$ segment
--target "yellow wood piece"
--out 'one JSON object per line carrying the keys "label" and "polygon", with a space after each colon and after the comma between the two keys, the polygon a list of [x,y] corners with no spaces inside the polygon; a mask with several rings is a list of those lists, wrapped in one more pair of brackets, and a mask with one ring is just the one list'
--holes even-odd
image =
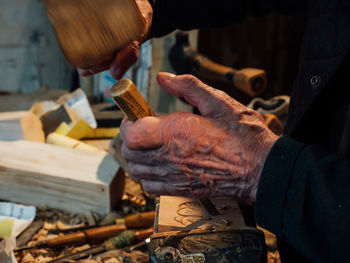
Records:
{"label": "yellow wood piece", "polygon": [[69,137],[75,139],[88,139],[109,138],[113,138],[119,134],[121,129],[117,128],[97,128],[95,129],[91,128],[87,122],[83,120],[81,120],[75,124],[68,124],[64,122],[63,121],[57,129],[56,129],[54,133],[55,133]]}
{"label": "yellow wood piece", "polygon": [[87,151],[96,152],[106,152],[93,146],[87,144],[75,139],[59,134],[53,133],[52,133],[48,135],[47,139],[47,143],[59,146],[78,149]]}
{"label": "yellow wood piece", "polygon": [[93,130],[85,120],[81,119],[73,126],[72,126],[68,133],[65,135],[67,136],[74,139],[80,139],[90,135],[91,134],[93,134]]}
{"label": "yellow wood piece", "polygon": [[91,133],[90,133],[85,136],[84,135],[84,139],[89,139],[106,138],[113,138],[116,136],[120,133],[120,129],[118,128],[95,128],[97,129],[93,129]]}
{"label": "yellow wood piece", "polygon": [[66,122],[62,122],[55,131],[55,133],[63,135],[67,135],[67,134],[71,128],[71,125],[67,124]]}

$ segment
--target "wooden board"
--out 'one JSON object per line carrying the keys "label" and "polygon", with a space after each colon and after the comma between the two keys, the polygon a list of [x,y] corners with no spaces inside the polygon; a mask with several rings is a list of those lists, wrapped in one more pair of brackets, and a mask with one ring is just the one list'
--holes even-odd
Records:
{"label": "wooden board", "polygon": [[107,153],[90,152],[51,145],[24,141],[17,141],[15,142],[0,142],[0,199],[5,200],[38,206],[47,206],[76,213],[85,213],[92,211],[102,214],[110,212],[116,205],[121,198],[124,187],[124,175],[121,171],[117,174],[119,166]]}
{"label": "wooden board", "polygon": [[160,199],[157,223],[158,228],[157,232],[177,231],[181,230],[204,229],[212,227],[223,227],[237,225],[245,226],[244,220],[237,202],[231,199],[225,198],[210,198],[211,201],[220,214],[217,216],[209,216],[204,208],[198,199],[193,199],[184,197],[166,196],[161,196]]}
{"label": "wooden board", "polygon": [[36,117],[33,113],[26,111],[16,111],[14,112],[6,112],[0,113],[0,140],[5,141],[26,140],[38,142],[45,142],[44,134],[42,129],[42,125],[38,117]]}

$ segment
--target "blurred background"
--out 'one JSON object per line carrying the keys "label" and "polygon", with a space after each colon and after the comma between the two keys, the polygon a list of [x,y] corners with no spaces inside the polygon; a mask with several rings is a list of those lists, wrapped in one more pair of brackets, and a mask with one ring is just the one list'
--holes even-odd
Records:
{"label": "blurred background", "polygon": [[[27,110],[34,102],[58,97],[66,91],[73,91],[79,87],[83,89],[91,103],[109,102],[108,89],[113,85],[114,81],[107,71],[92,77],[82,78],[66,63],[55,38],[51,25],[48,20],[42,1],[38,0],[0,0],[0,111],[19,110]],[[238,69],[249,67],[257,68],[265,70],[267,74],[267,87],[260,97],[267,99],[280,94],[289,95],[298,69],[297,61],[299,47],[302,35],[304,22],[299,18],[273,15],[258,18],[247,18],[243,24],[235,25],[226,29],[216,30],[208,29],[188,32],[191,48],[220,64]],[[191,111],[190,107],[181,101],[168,95],[159,88],[155,77],[159,71],[175,72],[168,58],[169,52],[175,43],[175,32],[163,38],[150,40],[143,45],[141,55],[135,66],[126,75],[133,80],[156,112]],[[215,81],[206,81],[211,85],[224,90],[237,99],[246,104],[253,98],[229,85]],[[16,94],[25,94],[20,100]]]}

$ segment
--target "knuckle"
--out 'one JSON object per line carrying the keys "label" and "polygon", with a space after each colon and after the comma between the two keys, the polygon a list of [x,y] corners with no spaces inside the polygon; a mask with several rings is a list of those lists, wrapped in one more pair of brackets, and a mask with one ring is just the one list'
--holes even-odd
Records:
{"label": "knuckle", "polygon": [[228,94],[221,90],[216,89],[212,89],[211,91],[217,99],[223,102],[228,104],[232,104],[233,100],[233,98],[228,95]]}
{"label": "knuckle", "polygon": [[180,75],[179,78],[183,81],[185,85],[192,86],[199,86],[203,83],[200,80],[192,75],[188,74],[184,74],[186,75]]}

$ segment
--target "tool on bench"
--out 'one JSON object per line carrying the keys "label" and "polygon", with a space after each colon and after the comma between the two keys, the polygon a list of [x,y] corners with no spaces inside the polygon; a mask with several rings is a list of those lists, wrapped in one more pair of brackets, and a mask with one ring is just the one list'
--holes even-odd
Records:
{"label": "tool on bench", "polygon": [[[127,229],[136,229],[149,227],[153,225],[154,223],[155,216],[155,212],[153,211],[149,211],[151,212],[144,212],[128,216],[124,218],[119,218],[115,220],[115,224],[124,225],[125,225]],[[69,233],[98,227],[98,225],[92,225],[94,226],[89,226],[73,228],[68,229],[56,230],[50,230],[49,232],[50,234]],[[109,225],[113,225],[113,223],[110,223],[106,224],[102,224],[99,226]]]}
{"label": "tool on bench", "polygon": [[81,231],[50,239],[44,241],[40,241],[33,246],[19,248],[14,250],[17,252],[35,248],[54,247],[62,247],[72,245],[72,244],[77,245],[82,245],[87,243],[92,244],[98,243],[107,239],[115,236],[126,230],[126,225],[120,225],[116,224],[114,225],[106,226],[102,227],[98,227]]}
{"label": "tool on bench", "polygon": [[[111,88],[110,93],[115,102],[119,107],[131,121],[136,121],[137,119],[149,116],[155,116],[155,114],[148,103],[146,101],[133,83],[128,79],[123,79],[119,81]],[[212,209],[213,206],[208,206],[205,204],[211,204],[210,200],[207,200],[207,198],[203,198],[201,201],[203,205],[207,209],[208,214],[213,215],[217,215],[217,211],[215,211],[216,208]]]}
{"label": "tool on bench", "polygon": [[247,94],[253,97],[260,94],[266,87],[267,82],[266,73],[264,70],[253,68],[246,68],[239,70],[234,69],[214,62],[205,56],[200,54],[192,49],[189,43],[189,38],[187,33],[179,32],[176,36],[176,44],[170,49],[169,58],[170,62],[177,74],[191,74],[195,75],[201,79],[208,80],[213,80],[220,81],[231,84],[235,87]]}
{"label": "tool on bench", "polygon": [[61,257],[47,263],[53,263],[71,260],[75,260],[82,259],[87,257],[105,252],[110,250],[123,248],[128,247],[137,243],[143,241],[151,235],[153,234],[153,228],[150,228],[142,230],[127,230],[112,238],[106,241],[101,245],[97,247],[78,252],[70,255]]}

